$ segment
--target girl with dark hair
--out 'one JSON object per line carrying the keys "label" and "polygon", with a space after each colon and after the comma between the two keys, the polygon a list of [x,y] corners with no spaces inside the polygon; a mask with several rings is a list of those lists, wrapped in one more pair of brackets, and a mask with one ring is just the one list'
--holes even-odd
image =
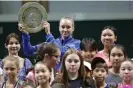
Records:
{"label": "girl with dark hair", "polygon": [[109,61],[109,54],[110,50],[117,40],[117,38],[116,29],[114,27],[110,26],[108,26],[104,27],[104,29],[102,30],[101,37],[101,41],[104,47],[103,50],[99,51],[97,55],[100,57],[103,57],[101,58],[105,59],[106,62],[109,67],[111,66],[111,63]]}
{"label": "girl with dark hair", "polygon": [[120,69],[121,63],[127,59],[127,56],[126,51],[124,47],[124,46],[117,44],[115,44],[110,51],[109,56],[109,61],[110,61],[112,65],[112,69],[111,67],[108,72],[108,76],[106,78],[106,83],[116,83],[117,84],[121,82],[122,80],[122,79],[119,74],[120,74]]}
{"label": "girl with dark hair", "polygon": [[50,68],[45,64],[42,62],[38,62],[35,66],[34,68],[35,72],[35,79],[38,84],[37,88],[52,88],[50,87],[50,83],[51,79],[50,81],[51,77],[51,70],[52,72],[51,68]]}
{"label": "girl with dark hair", "polygon": [[[52,72],[51,73],[51,78],[50,85],[53,80],[54,80],[55,74],[54,70],[59,61],[60,56],[61,54],[60,50],[57,46],[56,44],[52,43],[45,43],[41,44],[41,45],[36,54],[39,56],[40,60],[41,62],[42,60],[42,63],[46,64],[50,69],[51,67]],[[35,80],[35,75],[34,70],[31,70],[28,74],[26,78],[27,78],[27,81],[33,82],[37,87],[37,84]]]}

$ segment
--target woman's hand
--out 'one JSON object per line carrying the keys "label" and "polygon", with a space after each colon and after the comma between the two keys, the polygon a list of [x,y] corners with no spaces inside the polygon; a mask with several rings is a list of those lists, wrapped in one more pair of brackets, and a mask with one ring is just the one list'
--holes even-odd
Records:
{"label": "woman's hand", "polygon": [[43,21],[42,23],[43,27],[45,30],[46,34],[50,34],[50,25],[47,21]]}
{"label": "woman's hand", "polygon": [[29,34],[29,32],[25,30],[26,28],[24,25],[19,23],[18,26],[19,30],[24,33],[27,34]]}

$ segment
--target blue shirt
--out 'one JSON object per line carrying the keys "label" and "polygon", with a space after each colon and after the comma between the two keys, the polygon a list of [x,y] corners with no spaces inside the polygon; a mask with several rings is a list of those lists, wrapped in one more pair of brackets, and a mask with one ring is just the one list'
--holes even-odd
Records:
{"label": "blue shirt", "polygon": [[[63,40],[60,38],[62,37],[60,37],[56,39],[54,37],[52,34],[47,34],[46,37],[46,42],[54,43],[58,46],[61,51],[61,58],[67,50],[71,48],[73,48],[77,50],[80,50],[80,40],[75,39],[71,36],[68,37]],[[34,54],[38,49],[40,46],[40,44],[33,46],[30,44],[30,36],[27,34],[22,33],[22,38],[23,46],[24,54],[28,56],[30,56],[34,55]],[[61,61],[57,66],[56,70],[57,69],[59,69],[61,65]]]}

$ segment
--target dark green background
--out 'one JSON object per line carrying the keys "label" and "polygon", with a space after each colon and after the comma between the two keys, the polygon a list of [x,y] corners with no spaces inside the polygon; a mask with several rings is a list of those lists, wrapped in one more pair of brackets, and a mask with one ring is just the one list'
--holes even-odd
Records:
{"label": "dark green background", "polygon": [[[102,49],[102,45],[100,41],[100,35],[102,30],[104,26],[110,25],[115,27],[117,29],[118,35],[117,34],[118,38],[117,44],[118,43],[124,45],[126,47],[128,54],[129,57],[133,57],[133,53],[132,55],[133,49],[131,45],[133,44],[133,20],[107,20],[99,21],[93,20],[95,21],[76,21],[75,24],[74,38],[83,39],[81,38],[87,37],[91,37],[95,39],[98,43],[100,47],[98,48],[101,49]],[[21,33],[18,29],[17,22],[0,22],[0,28],[2,25],[3,29],[3,34],[0,34],[0,58],[2,58],[7,55],[7,50],[4,45],[6,36],[11,33],[13,32],[17,33],[21,38]],[[44,41],[45,41],[45,32],[43,31],[40,32],[35,34],[31,34],[31,42],[33,45],[36,44],[40,43]],[[54,22],[51,21],[49,22],[51,26],[51,30],[54,36],[57,37],[60,35],[59,32],[59,31],[58,27],[59,23],[58,21],[54,21]],[[19,55],[24,56],[22,52],[22,49]]]}

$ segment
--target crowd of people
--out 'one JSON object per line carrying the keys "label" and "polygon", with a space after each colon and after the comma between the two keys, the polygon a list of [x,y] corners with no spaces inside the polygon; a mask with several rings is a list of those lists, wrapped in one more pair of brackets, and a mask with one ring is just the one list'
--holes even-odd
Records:
{"label": "crowd of people", "polygon": [[[98,50],[98,45],[94,38],[83,38],[82,40],[76,39],[73,37],[73,33],[75,30],[74,20],[70,17],[62,17],[59,23],[59,28],[60,36],[57,38],[54,37],[51,32],[50,25],[47,21],[43,21],[42,23],[44,30],[46,34],[46,42],[44,39],[44,42],[33,46],[30,42],[30,33],[27,31],[25,26],[21,24],[18,24],[19,28],[19,29],[22,33],[22,43],[20,41],[19,37],[16,33],[12,33],[8,35],[5,41],[5,46],[8,52],[7,56],[0,61],[0,88],[133,88],[133,61],[129,59],[125,49],[124,46],[115,43],[117,40],[117,32],[115,28],[116,27],[108,26],[104,27],[102,31],[101,32],[101,41],[104,47],[102,50]],[[32,56],[35,55],[40,60],[34,65],[32,64],[30,60],[31,59],[26,58]],[[21,47],[21,43],[22,45],[23,54],[24,53],[26,57],[24,58],[18,55]]]}

